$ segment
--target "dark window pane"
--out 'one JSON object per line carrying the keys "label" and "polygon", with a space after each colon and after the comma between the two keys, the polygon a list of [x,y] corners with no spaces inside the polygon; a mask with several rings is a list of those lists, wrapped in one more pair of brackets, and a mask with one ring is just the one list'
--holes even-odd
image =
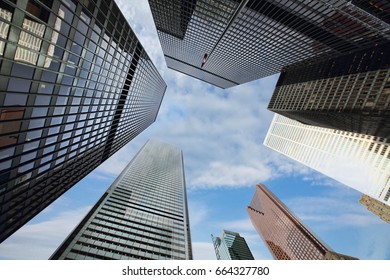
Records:
{"label": "dark window pane", "polygon": [[34,72],[34,68],[22,64],[16,63],[14,63],[12,69],[11,75],[14,76],[28,79],[32,79],[33,77]]}
{"label": "dark window pane", "polygon": [[25,106],[27,102],[28,95],[26,94],[7,93],[5,98],[4,105],[7,106]]}
{"label": "dark window pane", "polygon": [[38,90],[38,93],[52,94],[54,89],[54,85],[52,84],[50,84],[40,83]]}
{"label": "dark window pane", "polygon": [[37,95],[35,101],[35,105],[48,105],[50,104],[51,96],[43,96]]}
{"label": "dark window pane", "polygon": [[25,92],[29,92],[31,82],[27,80],[13,79],[11,78],[9,81],[8,87],[7,89],[8,91]]}
{"label": "dark window pane", "polygon": [[33,108],[32,115],[30,116],[35,117],[39,117],[46,116],[48,111],[48,109],[46,108]]}

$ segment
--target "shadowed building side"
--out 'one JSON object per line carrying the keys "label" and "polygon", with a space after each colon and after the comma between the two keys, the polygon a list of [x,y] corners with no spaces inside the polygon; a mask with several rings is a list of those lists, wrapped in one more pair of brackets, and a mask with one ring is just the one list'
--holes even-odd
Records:
{"label": "shadowed building side", "polygon": [[166,84],[113,0],[89,1],[67,0],[47,0],[43,1],[25,0],[0,0],[0,226],[0,242],[3,241],[121,148],[155,121],[166,89]]}
{"label": "shadowed building side", "polygon": [[278,73],[286,66],[297,64],[305,65],[384,43],[390,36],[388,25],[377,17],[379,11],[372,5],[355,6],[349,1],[309,1],[231,0],[221,1],[191,0],[149,0],[150,6],[165,59],[169,68],[222,88],[227,88]]}
{"label": "shadowed building side", "polygon": [[390,138],[390,55],[390,42],[381,45],[331,59],[302,66],[288,67],[282,71],[268,107],[271,111],[305,124],[369,135],[385,138]]}

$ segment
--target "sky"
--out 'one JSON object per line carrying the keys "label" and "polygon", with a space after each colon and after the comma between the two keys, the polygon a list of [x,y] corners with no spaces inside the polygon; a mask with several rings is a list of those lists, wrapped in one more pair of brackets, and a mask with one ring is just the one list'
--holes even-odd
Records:
{"label": "sky", "polygon": [[360,193],[265,147],[263,142],[274,114],[266,109],[279,75],[272,76],[224,90],[167,68],[147,1],[129,0],[115,0],[145,49],[168,85],[156,122],[44,210],[32,220],[0,245],[0,259],[48,259],[81,220],[148,139],[155,138],[179,147],[183,150],[194,259],[208,260],[216,259],[210,235],[220,236],[224,229],[235,231],[245,238],[256,260],[273,258],[252,225],[246,211],[255,191],[255,183],[263,183],[323,241],[335,251],[361,259],[390,259],[390,226],[369,211],[359,203]]}

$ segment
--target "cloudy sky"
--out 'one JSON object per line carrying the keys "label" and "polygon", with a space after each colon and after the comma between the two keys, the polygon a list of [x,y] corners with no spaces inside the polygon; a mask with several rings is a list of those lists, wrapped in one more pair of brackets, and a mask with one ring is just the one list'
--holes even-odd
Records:
{"label": "cloudy sky", "polygon": [[211,240],[211,234],[220,235],[223,229],[239,232],[247,241],[256,259],[272,259],[271,255],[253,228],[245,210],[254,193],[256,183],[263,183],[273,192],[314,232],[335,251],[362,259],[390,259],[390,226],[366,210],[358,201],[361,196],[358,192],[320,174],[269,149],[262,144],[273,116],[266,108],[277,80],[277,75],[228,89],[222,90],[177,72],[167,69],[147,1],[127,0],[116,0],[144,47],[166,81],[168,87],[156,122],[26,225],[0,245],[0,259],[47,259],[106,190],[115,178],[148,139],[155,138],[179,146],[183,151],[184,157],[194,255],[194,259],[216,259]]}

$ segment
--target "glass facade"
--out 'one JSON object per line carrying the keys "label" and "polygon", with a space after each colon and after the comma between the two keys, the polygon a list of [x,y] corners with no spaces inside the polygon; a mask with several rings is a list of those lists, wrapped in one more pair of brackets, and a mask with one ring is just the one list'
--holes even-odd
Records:
{"label": "glass facade", "polygon": [[272,111],[306,124],[376,136],[390,139],[390,55],[390,42],[381,45],[332,59],[300,67],[288,68],[282,72],[268,107]]}
{"label": "glass facade", "polygon": [[166,85],[123,16],[115,2],[111,0],[78,1],[74,0],[5,0],[0,2],[0,243],[95,168],[155,121],[165,91]]}
{"label": "glass facade", "polygon": [[211,0],[149,0],[151,10],[168,67],[222,88],[226,88],[278,73],[286,66],[299,64],[303,65],[320,60],[359,50],[386,41],[390,37],[388,25],[377,18],[379,14],[383,15],[380,7],[370,4],[357,6],[352,3],[361,1],[335,1],[251,0],[229,0],[223,1]]}
{"label": "glass facade", "polygon": [[51,259],[132,259],[153,260],[176,259],[181,260],[192,259],[192,254],[184,172],[182,151],[178,148],[156,140],[149,140],[117,178],[107,191],[82,221],[52,256]]}
{"label": "glass facade", "polygon": [[[331,253],[336,254],[304,225],[279,199],[262,184],[257,184],[255,193],[250,204],[247,208],[247,212],[254,227],[269,249],[275,259],[280,260],[321,260],[323,259]],[[345,259],[353,259],[350,257],[338,254]]]}
{"label": "glass facade", "polygon": [[[271,124],[264,141],[264,145],[307,166],[316,170],[346,185],[372,197],[390,206],[390,141],[389,139],[337,130],[307,125],[301,123],[283,116],[276,114]],[[351,177],[347,174],[355,174]]]}
{"label": "glass facade", "polygon": [[221,237],[214,237],[212,234],[212,239],[217,259],[220,260],[255,260],[244,238],[239,235],[241,234],[232,231],[224,230]]}

